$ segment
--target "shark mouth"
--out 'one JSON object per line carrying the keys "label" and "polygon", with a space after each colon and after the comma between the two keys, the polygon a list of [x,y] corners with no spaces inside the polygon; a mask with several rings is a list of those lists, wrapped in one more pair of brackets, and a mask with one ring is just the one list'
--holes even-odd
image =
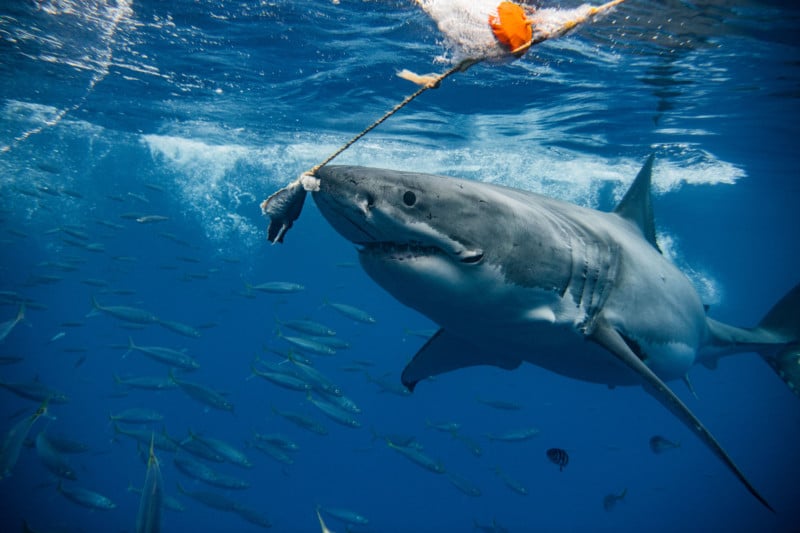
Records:
{"label": "shark mouth", "polygon": [[360,253],[370,255],[383,257],[398,261],[413,260],[420,257],[441,256],[456,256],[459,262],[467,264],[475,264],[481,261],[484,255],[482,251],[462,251],[458,253],[449,253],[439,247],[415,242],[399,243],[384,241],[372,241],[374,242],[361,243]]}

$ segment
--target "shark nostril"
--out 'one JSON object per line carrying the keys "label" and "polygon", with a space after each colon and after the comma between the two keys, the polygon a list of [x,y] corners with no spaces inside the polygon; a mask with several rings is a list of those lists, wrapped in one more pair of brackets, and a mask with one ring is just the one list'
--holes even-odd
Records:
{"label": "shark nostril", "polygon": [[366,214],[374,207],[375,203],[375,198],[369,194],[365,193],[358,198],[356,203],[364,214]]}

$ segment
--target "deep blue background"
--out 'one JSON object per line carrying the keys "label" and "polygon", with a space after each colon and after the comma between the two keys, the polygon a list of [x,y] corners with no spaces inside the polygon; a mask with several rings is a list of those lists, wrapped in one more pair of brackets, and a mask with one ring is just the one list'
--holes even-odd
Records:
{"label": "deep blue background", "polygon": [[[398,375],[423,341],[405,331],[435,327],[386,295],[362,273],[352,246],[330,230],[311,201],[283,246],[268,246],[258,202],[319,161],[415,88],[394,76],[396,70],[442,71],[453,52],[428,16],[410,1],[277,2],[9,2],[0,7],[0,168],[2,261],[0,287],[37,303],[0,347],[0,355],[23,355],[24,362],[0,368],[3,381],[39,380],[70,395],[70,404],[51,406],[55,419],[34,426],[84,440],[92,451],[73,457],[79,485],[100,492],[118,504],[114,511],[90,511],[65,500],[32,449],[24,449],[12,477],[0,482],[0,531],[18,530],[24,519],[44,531],[132,531],[139,501],[126,487],[141,485],[146,471],[130,438],[115,438],[107,415],[129,407],[151,407],[165,414],[168,434],[183,438],[191,428],[245,448],[254,431],[287,433],[302,446],[288,468],[250,448],[251,470],[223,464],[225,472],[248,479],[253,488],[229,495],[270,517],[277,531],[316,531],[315,504],[354,509],[371,520],[358,531],[466,531],[494,520],[511,530],[791,530],[797,527],[800,421],[799,401],[755,354],[726,358],[714,372],[700,367],[691,373],[698,400],[680,382],[673,385],[777,511],[774,516],[759,505],[713,455],[666,411],[638,388],[612,390],[566,379],[527,365],[512,373],[486,368],[467,369],[420,385],[411,398],[382,393],[362,375],[341,370],[353,360],[370,360],[373,373]],[[515,64],[477,66],[427,93],[345,153],[337,162],[436,172],[515,186],[610,210],[649,152],[656,152],[655,205],[661,243],[696,283],[716,319],[752,326],[798,279],[798,71],[797,10],[770,3],[686,3],[631,0],[605,19],[559,40],[542,44]],[[301,396],[249,377],[249,362],[267,346],[287,348],[274,332],[276,318],[312,318],[330,325],[353,346],[330,359],[314,359],[363,409],[361,430],[346,429],[326,420]],[[202,366],[191,378],[230,393],[236,414],[205,409],[180,391],[125,391],[114,385],[113,375],[166,374],[166,368],[135,352],[123,357],[128,335],[138,344],[186,349]],[[370,429],[415,436],[445,467],[479,485],[484,495],[469,499],[442,477],[419,468],[371,437]],[[131,331],[109,316],[86,317],[93,294],[104,305],[132,305],[203,329],[199,340],[182,337],[157,326]],[[186,512],[164,514],[164,531],[256,530],[236,515],[214,511],[183,497]],[[272,414],[272,406],[314,414],[331,430],[325,438],[306,433]],[[0,426],[4,432],[37,405],[0,389]],[[426,428],[426,421],[456,421],[484,450],[479,459],[449,435]],[[299,294],[244,296],[246,282],[297,281],[307,288]],[[378,319],[375,325],[354,324],[323,305],[326,298],[362,307]],[[159,453],[167,492],[174,495],[178,481],[191,490],[211,490],[183,476],[164,452]],[[527,443],[489,443],[484,433],[535,426],[542,434]],[[94,254],[64,243],[61,227],[77,227],[105,249]],[[681,443],[679,451],[656,456],[646,443],[657,432]],[[526,498],[509,491],[492,470],[498,466],[529,488]],[[499,412],[476,402],[476,396],[519,402],[523,411]],[[571,462],[562,473],[544,455],[550,446],[568,449]],[[143,225],[121,217],[125,213],[168,215],[164,223]],[[603,511],[603,496],[627,488],[627,497],[610,512]],[[13,318],[16,305],[2,305],[0,320]],[[105,279],[106,288],[86,285],[86,279]],[[65,272],[58,264],[73,261],[78,270]],[[44,285],[43,274],[63,278]]]}

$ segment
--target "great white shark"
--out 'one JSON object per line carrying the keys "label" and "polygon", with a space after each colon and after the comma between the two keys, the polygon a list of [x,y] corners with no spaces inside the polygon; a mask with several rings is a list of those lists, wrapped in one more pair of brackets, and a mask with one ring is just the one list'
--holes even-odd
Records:
{"label": "great white shark", "polygon": [[490,365],[513,370],[524,361],[576,379],[615,386],[640,384],[697,435],[763,505],[773,510],[706,427],[665,382],[684,378],[696,362],[712,366],[720,356],[741,352],[758,352],[796,393],[800,390],[800,284],[783,297],[755,328],[744,329],[710,319],[696,289],[684,273],[663,256],[657,244],[650,189],[653,161],[651,155],[614,212],[602,212],[516,189],[449,177],[354,166],[327,166],[317,171],[318,189],[312,194],[321,212],[335,230],[358,247],[360,261],[367,274],[396,299],[432,319],[441,329],[420,349],[402,373],[402,383],[411,391],[425,378],[474,365]]}

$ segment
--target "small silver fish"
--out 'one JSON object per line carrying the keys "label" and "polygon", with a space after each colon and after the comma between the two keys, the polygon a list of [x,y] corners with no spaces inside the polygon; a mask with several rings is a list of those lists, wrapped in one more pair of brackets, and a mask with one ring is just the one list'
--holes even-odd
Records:
{"label": "small silver fish", "polygon": [[361,323],[372,324],[376,323],[376,319],[363,310],[348,304],[325,301],[325,304],[331,307],[346,317]]}
{"label": "small silver fish", "polygon": [[16,423],[6,434],[0,447],[0,480],[10,476],[17,462],[24,443],[34,423],[41,417],[47,414],[48,405],[48,401],[45,399],[40,407],[30,416]]}
{"label": "small silver fish", "polygon": [[347,509],[318,506],[318,510],[327,515],[343,522],[349,525],[366,525],[370,522],[367,518],[354,511]]}
{"label": "small silver fish", "polygon": [[25,304],[21,303],[16,316],[12,319],[7,321],[0,324],[0,342],[2,342],[10,333],[18,323],[24,319],[25,315]]}
{"label": "small silver fish", "polygon": [[607,512],[612,510],[618,501],[622,501],[626,495],[628,489],[623,489],[621,493],[617,495],[612,493],[606,495],[603,500],[603,507]]}
{"label": "small silver fish", "polygon": [[278,294],[286,294],[299,292],[305,290],[304,285],[292,282],[276,281],[266,282],[257,285],[245,284],[248,291],[255,291]]}
{"label": "small silver fish", "polygon": [[649,446],[653,453],[660,454],[670,450],[676,449],[680,447],[680,443],[674,442],[664,437],[659,435],[654,435],[649,441]]}
{"label": "small silver fish", "polygon": [[116,504],[106,497],[98,493],[79,487],[65,488],[60,480],[58,486],[58,491],[62,493],[66,498],[81,506],[94,509],[109,510],[115,508]]}
{"label": "small silver fish", "polygon": [[146,216],[141,216],[135,219],[137,223],[146,224],[162,222],[169,220],[169,217],[164,216],[160,215],[144,215]]}

